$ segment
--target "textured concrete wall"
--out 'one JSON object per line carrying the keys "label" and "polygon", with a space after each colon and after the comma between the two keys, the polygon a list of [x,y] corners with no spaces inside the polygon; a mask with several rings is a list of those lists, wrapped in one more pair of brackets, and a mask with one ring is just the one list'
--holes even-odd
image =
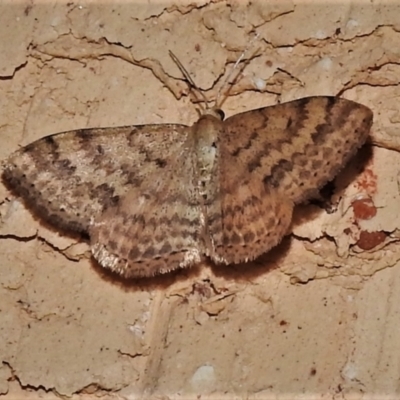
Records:
{"label": "textured concrete wall", "polygon": [[116,393],[123,398],[234,398],[268,399],[283,398],[398,398],[400,305],[399,186],[400,8],[399,4],[361,1],[322,2],[258,1],[97,3],[89,1],[76,3],[2,2],[0,20],[0,159],[5,159],[12,151],[46,135],[79,128],[158,123],[193,123],[199,115],[179,71],[167,52],[172,49],[210,101],[214,99],[219,87],[246,45],[259,33],[247,53],[248,62],[223,105],[226,115],[313,95],[338,95],[365,104],[375,112],[370,141],[325,191],[322,200],[296,209],[290,235],[276,249],[250,264],[232,267],[218,267],[206,262],[193,269],[141,281],[123,281],[103,271],[90,257],[89,248],[81,238],[68,236],[35,218],[6,186],[0,185],[0,390],[1,395],[50,398],[57,394],[108,398]]}

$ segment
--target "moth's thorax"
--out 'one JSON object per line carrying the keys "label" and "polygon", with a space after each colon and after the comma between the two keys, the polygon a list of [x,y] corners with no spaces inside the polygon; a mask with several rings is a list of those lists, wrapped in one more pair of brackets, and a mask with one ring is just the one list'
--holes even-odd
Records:
{"label": "moth's thorax", "polygon": [[214,191],[212,179],[218,176],[217,170],[218,152],[218,141],[223,128],[221,119],[216,115],[206,114],[201,117],[193,127],[194,140],[195,146],[195,153],[198,175],[198,183],[200,195],[202,196],[205,201],[210,200]]}

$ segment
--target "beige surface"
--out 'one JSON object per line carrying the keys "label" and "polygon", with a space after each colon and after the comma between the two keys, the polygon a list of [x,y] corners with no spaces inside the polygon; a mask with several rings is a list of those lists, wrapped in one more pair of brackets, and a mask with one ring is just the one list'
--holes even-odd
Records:
{"label": "beige surface", "polygon": [[85,127],[172,122],[193,123],[197,115],[178,70],[167,54],[169,49],[177,55],[209,98],[213,98],[226,72],[252,37],[253,29],[261,34],[250,52],[253,56],[223,107],[227,115],[304,96],[338,94],[369,106],[374,111],[373,144],[366,147],[337,179],[329,213],[315,204],[297,209],[292,234],[275,250],[254,263],[239,267],[202,266],[189,271],[140,282],[122,282],[106,274],[90,260],[87,246],[78,239],[64,236],[31,216],[18,199],[0,185],[0,394],[21,398],[66,396],[141,398],[234,398],[321,398],[326,399],[399,398],[400,342],[398,338],[400,306],[399,185],[400,163],[399,115],[400,77],[400,4],[340,1],[331,5],[309,1],[237,2],[138,2],[101,5],[96,1],[40,4],[35,2],[1,4],[0,20],[0,106],[0,160],[15,149],[47,134]]}

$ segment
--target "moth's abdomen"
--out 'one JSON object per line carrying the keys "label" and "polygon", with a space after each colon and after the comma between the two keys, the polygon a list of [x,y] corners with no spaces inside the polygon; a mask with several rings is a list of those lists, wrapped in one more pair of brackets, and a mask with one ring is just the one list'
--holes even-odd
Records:
{"label": "moth's abdomen", "polygon": [[208,204],[215,200],[216,193],[220,192],[218,189],[219,181],[218,177],[219,147],[218,149],[220,133],[222,128],[221,121],[212,115],[205,115],[193,126],[194,144],[194,152],[197,184],[199,192],[200,200],[203,204]]}

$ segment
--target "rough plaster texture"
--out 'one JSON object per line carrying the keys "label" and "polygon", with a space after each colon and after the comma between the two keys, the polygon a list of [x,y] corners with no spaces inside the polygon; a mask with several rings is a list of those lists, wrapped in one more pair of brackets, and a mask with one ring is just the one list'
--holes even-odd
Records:
{"label": "rough plaster texture", "polygon": [[167,54],[173,50],[209,99],[213,99],[231,66],[256,31],[260,36],[250,49],[250,59],[223,106],[227,115],[310,95],[338,95],[361,102],[375,111],[371,141],[339,176],[325,201],[297,208],[291,235],[275,250],[251,264],[233,267],[218,267],[207,265],[154,279],[125,282],[107,274],[91,261],[87,245],[78,237],[65,236],[32,216],[18,199],[0,184],[0,398],[94,398],[263,399],[328,399],[399,398],[400,340],[400,248],[399,241],[400,111],[400,5],[395,2],[343,1],[326,3],[307,1],[194,1],[100,3],[95,1],[0,3],[0,160],[22,145],[51,133],[86,127],[173,122],[192,124],[198,116],[178,69]]}

